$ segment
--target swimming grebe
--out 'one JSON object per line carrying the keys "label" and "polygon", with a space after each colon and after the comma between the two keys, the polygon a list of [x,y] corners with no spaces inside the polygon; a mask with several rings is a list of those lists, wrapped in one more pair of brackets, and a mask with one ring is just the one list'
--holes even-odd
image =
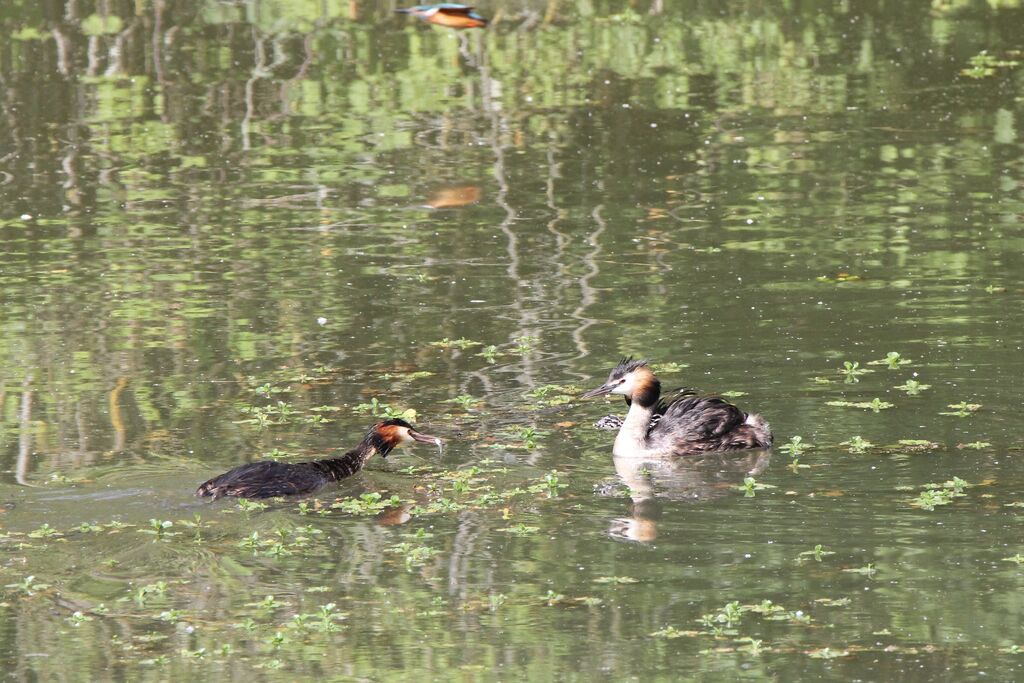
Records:
{"label": "swimming grebe", "polygon": [[610,374],[606,384],[583,394],[582,399],[613,393],[625,396],[629,409],[614,442],[613,455],[620,457],[642,456],[649,457],[691,455],[706,452],[771,447],[772,434],[768,423],[758,415],[745,413],[721,397],[711,396],[704,397],[688,392],[662,403],[660,383],[646,361],[626,358]]}
{"label": "swimming grebe", "polygon": [[329,483],[352,475],[361,470],[369,459],[376,454],[386,457],[392,450],[404,444],[418,442],[442,446],[442,439],[419,432],[409,423],[400,419],[389,419],[375,424],[357,446],[340,457],[300,463],[285,463],[274,461],[260,461],[239,466],[200,485],[196,491],[196,496],[212,496],[214,500],[223,496],[233,496],[251,498],[261,498],[312,493]]}
{"label": "swimming grebe", "polygon": [[451,3],[440,3],[431,5],[421,5],[408,8],[397,8],[395,12],[413,15],[429,23],[452,28],[483,28],[488,24],[488,20],[475,12],[473,7],[461,4]]}

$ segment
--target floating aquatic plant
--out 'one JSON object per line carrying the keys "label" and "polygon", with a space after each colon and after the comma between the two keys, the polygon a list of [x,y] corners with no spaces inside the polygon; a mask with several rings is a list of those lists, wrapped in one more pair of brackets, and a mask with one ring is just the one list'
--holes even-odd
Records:
{"label": "floating aquatic plant", "polygon": [[524,355],[534,350],[534,344],[539,341],[538,337],[525,335],[518,337],[514,340],[516,344],[511,351]]}
{"label": "floating aquatic plant", "polygon": [[787,453],[793,457],[797,457],[807,450],[814,448],[813,444],[805,443],[801,436],[796,435],[791,438],[789,442],[779,447],[780,451]]}
{"label": "floating aquatic plant", "polygon": [[604,576],[593,579],[593,582],[599,584],[606,584],[623,585],[640,583],[638,579],[628,576]]}
{"label": "floating aquatic plant", "polygon": [[525,536],[535,534],[540,528],[536,526],[530,526],[520,523],[511,527],[499,528],[494,530],[498,532],[508,533],[514,535]]}
{"label": "floating aquatic plant", "polygon": [[144,529],[139,529],[137,532],[156,536],[154,540],[165,540],[180,534],[170,531],[174,526],[172,521],[168,520],[158,520],[152,517],[149,521],[149,527]]}
{"label": "floating aquatic plant", "polygon": [[34,575],[28,575],[19,582],[5,585],[6,588],[10,588],[21,592],[28,596],[34,596],[36,592],[48,589],[51,585],[37,581]]}
{"label": "floating aquatic plant", "polygon": [[957,476],[943,483],[930,483],[925,485],[917,497],[909,501],[909,505],[930,511],[937,507],[951,504],[955,499],[966,495],[965,489],[972,485]]}
{"label": "floating aquatic plant", "polygon": [[892,408],[894,404],[882,400],[876,397],[870,401],[864,402],[853,402],[842,400],[827,401],[825,405],[840,407],[852,407],[871,410],[876,413],[886,409]]}
{"label": "floating aquatic plant", "polygon": [[264,510],[269,506],[265,503],[244,498],[237,498],[237,505],[238,509],[244,512],[256,512]]}
{"label": "floating aquatic plant", "polygon": [[580,391],[578,387],[571,385],[567,385],[547,384],[532,390],[526,394],[526,397],[541,406],[549,406],[562,405],[573,401]]}
{"label": "floating aquatic plant", "polygon": [[909,379],[904,384],[895,386],[894,388],[900,391],[907,393],[907,395],[912,396],[918,395],[924,391],[931,388],[931,385],[921,383],[913,379]]}
{"label": "floating aquatic plant", "polygon": [[815,603],[825,606],[832,607],[844,607],[851,604],[851,599],[847,597],[841,598],[819,598],[814,600]]}
{"label": "floating aquatic plant", "polygon": [[404,555],[406,568],[410,570],[415,567],[424,565],[428,560],[439,553],[440,551],[434,548],[427,546],[414,544],[410,542],[401,542],[388,549],[387,552],[395,553]]}
{"label": "floating aquatic plant", "polygon": [[852,568],[846,568],[842,570],[843,572],[863,575],[864,576],[871,577],[878,572],[873,563],[870,563],[864,566]]}
{"label": "floating aquatic plant", "polygon": [[386,372],[380,375],[380,379],[385,380],[397,379],[403,381],[410,381],[433,376],[437,373],[429,371],[413,371],[411,372]]}
{"label": "floating aquatic plant", "polygon": [[912,451],[917,452],[933,450],[939,448],[939,444],[926,439],[899,439],[896,443],[883,447],[887,450],[898,451]]}
{"label": "floating aquatic plant", "polygon": [[48,523],[44,523],[38,528],[28,533],[27,537],[36,539],[58,537],[63,535],[60,531],[52,527]]}
{"label": "floating aquatic plant", "polygon": [[884,365],[889,369],[893,370],[898,369],[904,365],[910,364],[912,361],[901,356],[899,352],[892,351],[887,353],[885,358],[869,361],[866,365]]}
{"label": "floating aquatic plant", "polygon": [[744,477],[743,483],[735,488],[744,492],[744,497],[755,497],[757,491],[775,488],[775,486],[757,482],[753,476]]}
{"label": "floating aquatic plant", "polygon": [[812,550],[800,552],[797,558],[797,562],[800,563],[812,559],[816,562],[820,563],[825,556],[835,555],[835,551],[829,551],[825,550],[822,544],[816,544]]}
{"label": "floating aquatic plant", "polygon": [[353,411],[360,414],[370,413],[373,417],[381,417],[387,419],[402,419],[409,422],[415,422],[417,415],[417,411],[411,408],[405,409],[393,407],[389,404],[379,401],[375,396],[367,403],[360,403],[353,407]]}
{"label": "floating aquatic plant", "polygon": [[843,367],[839,369],[839,372],[845,376],[845,380],[847,383],[851,383],[859,381],[857,378],[862,375],[874,372],[874,370],[860,367],[860,363],[856,361],[844,361]]}
{"label": "floating aquatic plant", "polygon": [[961,75],[975,79],[979,79],[995,75],[999,69],[1007,69],[1017,67],[1021,62],[1016,59],[1003,59],[989,53],[987,49],[982,51],[968,59],[969,66],[960,70]]}
{"label": "floating aquatic plant", "polygon": [[365,515],[376,514],[392,507],[396,507],[402,504],[402,500],[397,495],[393,495],[389,498],[385,498],[378,492],[363,493],[356,498],[350,498],[333,503],[330,507],[353,515]]}
{"label": "floating aquatic plant", "polygon": [[863,453],[874,447],[873,443],[857,435],[846,441],[841,442],[839,445],[846,446],[849,452],[858,454]]}
{"label": "floating aquatic plant", "polygon": [[496,345],[488,345],[479,353],[475,355],[482,357],[489,363],[494,363],[497,356],[502,354],[501,353]]}
{"label": "floating aquatic plant", "polygon": [[967,402],[962,401],[955,404],[949,404],[946,406],[952,410],[950,411],[945,411],[938,413],[941,415],[964,417],[970,416],[979,410],[982,406],[982,404],[967,403]]}
{"label": "floating aquatic plant", "polygon": [[464,338],[455,339],[453,340],[446,337],[441,340],[429,343],[432,346],[447,349],[455,348],[464,350],[465,349],[477,346],[483,346],[481,342],[476,341]]}
{"label": "floating aquatic plant", "polygon": [[691,637],[699,635],[700,631],[686,631],[678,629],[673,626],[668,626],[648,634],[652,637],[666,639],[674,639],[682,637]]}
{"label": "floating aquatic plant", "polygon": [[656,363],[651,366],[652,371],[659,375],[666,374],[676,374],[689,367],[689,364],[674,362],[667,362],[663,363]]}
{"label": "floating aquatic plant", "polygon": [[443,401],[446,403],[453,403],[458,405],[465,410],[469,410],[474,405],[482,401],[468,394],[461,394],[450,399]]}

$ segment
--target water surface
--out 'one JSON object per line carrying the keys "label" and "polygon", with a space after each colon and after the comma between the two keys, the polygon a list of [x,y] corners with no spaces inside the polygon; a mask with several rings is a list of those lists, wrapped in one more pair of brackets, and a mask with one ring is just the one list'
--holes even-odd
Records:
{"label": "water surface", "polygon": [[[1011,680],[1020,676],[1022,595],[1020,384],[1024,254],[1021,41],[1024,16],[1018,2],[674,3],[489,3],[479,9],[497,21],[486,31],[458,34],[392,14],[390,3],[274,1],[173,3],[8,1],[0,11],[0,446],[0,661],[9,679],[163,680],[204,676],[224,680],[607,680]],[[780,448],[669,466],[613,462],[610,434],[589,426],[621,403],[575,400],[629,353],[653,360],[665,384],[728,393],[772,422]],[[297,461],[351,446],[388,409],[449,440],[445,450],[405,449],[312,500],[275,502],[265,509],[195,500],[195,485],[233,466],[266,456]]]}

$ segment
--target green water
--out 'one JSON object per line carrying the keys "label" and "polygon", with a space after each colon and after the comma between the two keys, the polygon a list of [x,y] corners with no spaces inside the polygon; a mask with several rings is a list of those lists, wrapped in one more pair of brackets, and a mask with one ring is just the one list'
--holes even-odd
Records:
{"label": "green water", "polygon": [[[1024,591],[1020,414],[1024,309],[1024,65],[1024,13],[1016,0],[909,2],[518,2],[481,4],[493,26],[461,35],[391,13],[391,3],[294,0],[221,2],[8,0],[0,8],[0,664],[3,680],[723,680],[1019,680]],[[613,462],[612,435],[589,426],[622,403],[575,400],[628,353],[652,359],[665,385],[728,393],[773,423],[775,451],[675,464]],[[448,441],[445,451],[407,448],[315,498],[254,509],[194,499],[195,485],[233,466],[266,456],[298,461],[352,446],[373,421],[373,398]]]}

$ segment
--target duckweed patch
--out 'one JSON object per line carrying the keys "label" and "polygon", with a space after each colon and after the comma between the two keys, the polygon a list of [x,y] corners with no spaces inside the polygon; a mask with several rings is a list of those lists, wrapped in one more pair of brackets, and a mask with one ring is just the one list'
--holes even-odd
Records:
{"label": "duckweed patch", "polygon": [[353,411],[358,414],[368,414],[374,417],[378,417],[386,419],[401,419],[411,422],[415,422],[417,417],[417,410],[410,408],[404,408],[396,407],[381,401],[374,397],[367,403],[360,403],[353,407]]}
{"label": "duckweed patch", "polygon": [[797,563],[800,563],[812,560],[816,562],[822,562],[823,558],[837,554],[833,551],[825,550],[823,544],[817,544],[812,550],[804,551],[799,554],[796,559]]}
{"label": "duckweed patch", "polygon": [[893,351],[887,353],[885,358],[869,361],[866,365],[884,365],[887,369],[894,370],[898,369],[903,366],[912,363],[910,359],[905,358],[898,352]]}
{"label": "duckweed patch", "polygon": [[931,385],[918,382],[917,380],[909,379],[901,385],[894,386],[895,389],[904,392],[909,396],[916,396],[925,391],[931,388]]}
{"label": "duckweed patch", "polygon": [[911,506],[925,510],[931,511],[938,507],[949,505],[957,498],[962,498],[966,496],[966,489],[972,485],[957,476],[942,483],[933,483],[925,484],[922,491],[914,498],[908,501]]}
{"label": "duckweed patch", "polygon": [[377,514],[390,508],[399,506],[403,502],[397,494],[385,499],[380,492],[368,492],[360,495],[356,498],[351,498],[332,503],[330,507],[349,514],[358,515],[368,515]]}
{"label": "duckweed patch", "polygon": [[850,453],[859,454],[864,453],[873,448],[874,448],[874,444],[858,435],[840,443],[841,446],[845,446]]}
{"label": "duckweed patch", "polygon": [[[961,75],[974,79],[981,79],[994,76],[1000,71],[1014,68],[1020,65],[1021,60],[1017,58],[998,57],[987,50],[983,50],[969,58],[967,67],[960,70]],[[1018,50],[1014,55],[1020,55]]]}
{"label": "duckweed patch", "polygon": [[756,497],[756,492],[771,489],[777,488],[776,486],[759,482],[752,476],[748,476],[743,479],[743,483],[736,488],[744,493],[744,497]]}
{"label": "duckweed patch", "polygon": [[876,413],[882,410],[886,410],[894,407],[894,404],[882,400],[876,397],[870,401],[860,402],[854,402],[843,400],[835,400],[827,401],[825,405],[839,407],[850,407],[869,410]]}
{"label": "duckweed patch", "polygon": [[446,337],[438,341],[430,342],[430,345],[436,347],[444,349],[456,349],[463,350],[483,345],[482,343],[474,340],[464,338],[452,339]]}
{"label": "duckweed patch", "polygon": [[955,404],[948,404],[949,411],[940,411],[940,415],[960,417],[968,417],[974,414],[982,408],[982,404],[970,403],[962,401]]}
{"label": "duckweed patch", "polygon": [[859,381],[858,377],[874,372],[874,370],[867,368],[863,368],[858,361],[844,361],[843,366],[837,371],[844,376],[844,381],[848,383],[854,383]]}

